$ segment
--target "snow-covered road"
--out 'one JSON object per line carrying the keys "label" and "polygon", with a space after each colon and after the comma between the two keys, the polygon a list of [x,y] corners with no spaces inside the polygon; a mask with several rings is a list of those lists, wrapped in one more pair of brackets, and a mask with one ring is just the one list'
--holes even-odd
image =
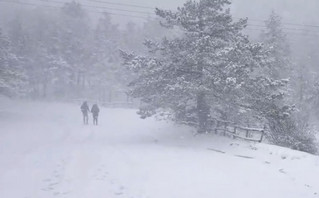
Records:
{"label": "snow-covered road", "polygon": [[52,197],[81,198],[213,198],[271,198],[314,198],[319,197],[319,158],[308,154],[265,144],[254,144],[211,135],[193,136],[191,129],[164,122],[158,122],[152,119],[142,120],[135,114],[136,110],[124,109],[101,109],[100,122],[99,126],[92,126],[92,118],[89,126],[82,125],[79,106],[70,104],[18,102],[4,100],[0,106],[0,198],[48,198]]}

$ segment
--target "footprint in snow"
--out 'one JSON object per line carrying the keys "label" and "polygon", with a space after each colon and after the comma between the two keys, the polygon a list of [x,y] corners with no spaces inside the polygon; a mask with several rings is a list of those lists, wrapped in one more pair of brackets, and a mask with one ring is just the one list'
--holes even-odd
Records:
{"label": "footprint in snow", "polygon": [[55,186],[61,183],[57,182],[54,182],[56,183],[51,183],[47,186],[53,187],[51,186]]}
{"label": "footprint in snow", "polygon": [[254,159],[254,157],[242,155],[236,155],[238,154],[234,155],[234,156],[248,159]]}
{"label": "footprint in snow", "polygon": [[116,190],[118,191],[113,194],[120,196],[118,195],[123,195],[125,190],[125,187],[124,186],[120,186],[118,190]]}
{"label": "footprint in snow", "polygon": [[105,180],[109,174],[108,171],[104,170],[104,166],[101,166],[103,167],[97,169],[97,170],[92,177],[93,177],[93,179],[101,181]]}
{"label": "footprint in snow", "polygon": [[65,196],[71,192],[69,192],[65,191],[67,192],[59,192],[57,191],[53,193],[53,196]]}
{"label": "footprint in snow", "polygon": [[54,192],[53,195],[56,196],[60,195],[60,192]]}
{"label": "footprint in snow", "polygon": [[287,173],[283,170],[285,169],[279,169],[279,173],[280,172],[284,174],[285,174]]}
{"label": "footprint in snow", "polygon": [[43,188],[40,190],[45,191],[51,191],[55,189],[51,187],[46,187],[48,188]]}
{"label": "footprint in snow", "polygon": [[255,146],[250,145],[249,148],[252,150],[257,150],[259,149]]}
{"label": "footprint in snow", "polygon": [[296,156],[294,156],[290,158],[292,159],[290,160],[300,160],[301,158]]}

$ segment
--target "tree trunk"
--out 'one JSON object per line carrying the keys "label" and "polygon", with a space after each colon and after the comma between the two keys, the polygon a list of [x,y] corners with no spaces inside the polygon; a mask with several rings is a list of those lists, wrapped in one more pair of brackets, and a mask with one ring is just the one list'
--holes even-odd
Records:
{"label": "tree trunk", "polygon": [[112,90],[109,90],[108,101],[109,103],[113,102],[113,95]]}
{"label": "tree trunk", "polygon": [[210,112],[209,106],[208,106],[206,102],[205,96],[206,95],[202,92],[197,95],[197,107],[198,121],[199,125],[198,129],[198,133],[204,133],[208,132],[208,120]]}
{"label": "tree trunk", "polygon": [[47,94],[47,85],[46,80],[44,83],[43,81],[42,92],[42,98],[46,98]]}
{"label": "tree trunk", "polygon": [[[206,99],[206,94],[202,91],[200,91],[197,95],[197,106],[198,122],[199,126],[198,129],[198,133],[204,133],[208,132],[208,120],[210,112],[210,106],[207,104]],[[203,58],[204,46],[200,44],[199,49],[199,50],[197,70],[200,74],[199,79],[200,77],[200,85],[204,84],[203,83],[203,67],[204,69]],[[200,3],[201,9],[200,7],[199,18],[199,27],[200,33],[199,37],[201,38],[205,35],[203,35],[204,27],[202,13],[202,9],[203,9],[202,5]]]}

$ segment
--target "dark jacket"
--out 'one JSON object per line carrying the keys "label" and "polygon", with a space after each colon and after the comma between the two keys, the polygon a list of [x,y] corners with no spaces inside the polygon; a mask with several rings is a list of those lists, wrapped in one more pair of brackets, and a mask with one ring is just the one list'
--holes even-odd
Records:
{"label": "dark jacket", "polygon": [[92,111],[93,115],[98,116],[99,112],[99,108],[98,108],[97,104],[94,104],[91,109],[91,113]]}
{"label": "dark jacket", "polygon": [[81,106],[81,110],[82,112],[87,114],[90,110],[86,102],[84,102]]}

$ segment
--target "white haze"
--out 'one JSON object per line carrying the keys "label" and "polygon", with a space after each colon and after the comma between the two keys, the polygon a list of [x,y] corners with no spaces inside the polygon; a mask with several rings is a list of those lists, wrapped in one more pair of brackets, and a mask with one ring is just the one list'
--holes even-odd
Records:
{"label": "white haze", "polygon": [[[154,13],[155,7],[172,10],[184,4],[185,0],[75,0],[81,4],[86,14],[73,16],[60,8],[70,0],[0,0],[0,198],[166,198],[319,198],[319,157],[306,148],[319,148],[315,136],[319,136],[319,0],[234,0],[230,7],[234,22],[248,17],[248,26],[242,31],[247,34],[252,45],[262,41],[262,34],[265,30],[265,22],[273,11],[281,17],[282,29],[286,36],[289,47],[287,51],[291,75],[283,90],[285,98],[278,105],[290,104],[297,131],[297,138],[302,137],[300,142],[289,142],[294,146],[274,144],[266,137],[262,143],[249,142],[232,137],[224,137],[211,128],[211,133],[198,135],[193,123],[156,120],[172,116],[164,111],[149,119],[141,119],[142,114],[138,109],[148,105],[130,95],[128,84],[136,77],[124,62],[125,53],[134,53],[136,62],[143,59],[148,50],[142,43],[148,40],[160,41],[164,36],[170,39],[182,34],[176,29],[166,29],[160,25]],[[210,100],[211,111],[237,122],[248,129],[257,128],[268,130],[265,119],[257,113],[244,110],[230,99],[249,93],[244,91],[233,95],[220,91],[215,98]],[[80,106],[83,101],[88,101],[90,108],[94,102],[99,104],[101,111],[98,126],[93,126],[90,113],[89,125],[83,125]],[[174,102],[187,93],[189,84],[185,83],[186,89],[181,92],[176,91],[176,96],[163,101],[174,107]],[[226,78],[225,82],[237,84],[236,78]],[[254,97],[242,97],[244,106]],[[299,145],[304,146],[309,153],[293,150],[300,149]],[[156,93],[149,98],[166,97]],[[245,69],[249,75],[254,76],[253,70]],[[108,11],[110,15],[103,16],[102,11]],[[180,117],[186,114],[181,107]],[[195,105],[195,101],[189,100],[190,106]],[[148,96],[146,91],[137,94]],[[274,80],[274,87],[281,83]],[[200,86],[189,85],[195,90]],[[266,98],[272,95],[265,91]],[[283,111],[282,118],[289,114]],[[286,68],[278,72],[286,73]],[[197,110],[191,112],[196,116]]]}
{"label": "white haze", "polygon": [[[319,25],[319,16],[318,12],[319,2],[316,0],[306,0],[308,1],[293,0],[232,0],[232,5],[231,9],[235,17],[247,17],[253,19],[257,19],[264,20],[270,15],[271,11],[275,11],[282,17],[284,22],[306,24],[310,24]],[[175,1],[167,0],[134,0],[126,1],[120,0],[122,1],[114,1],[117,3],[128,4],[149,7],[156,7],[166,9],[175,9],[185,3],[185,0],[173,0]],[[124,9],[128,7],[118,5],[106,4],[101,3],[89,0],[76,0],[76,1],[87,5],[91,5],[110,8],[120,8]],[[113,16],[113,20],[119,23],[124,24],[130,21],[135,21],[142,24],[144,20],[122,16]],[[48,3],[51,5],[57,5],[56,1],[57,2],[71,2],[67,0],[52,1],[48,0],[41,1],[37,0],[24,0],[20,2],[34,3],[40,5],[47,5]],[[24,8],[29,6],[22,5],[18,6],[10,3],[1,2],[0,6],[2,13],[7,13],[11,12],[10,8],[17,7],[22,7]],[[152,12],[151,9],[140,8],[136,7],[131,7],[127,8],[136,11],[143,11]],[[122,11],[118,12],[124,14],[129,14],[128,12]],[[111,9],[106,9],[111,12]],[[91,10],[97,10],[92,8]]]}

